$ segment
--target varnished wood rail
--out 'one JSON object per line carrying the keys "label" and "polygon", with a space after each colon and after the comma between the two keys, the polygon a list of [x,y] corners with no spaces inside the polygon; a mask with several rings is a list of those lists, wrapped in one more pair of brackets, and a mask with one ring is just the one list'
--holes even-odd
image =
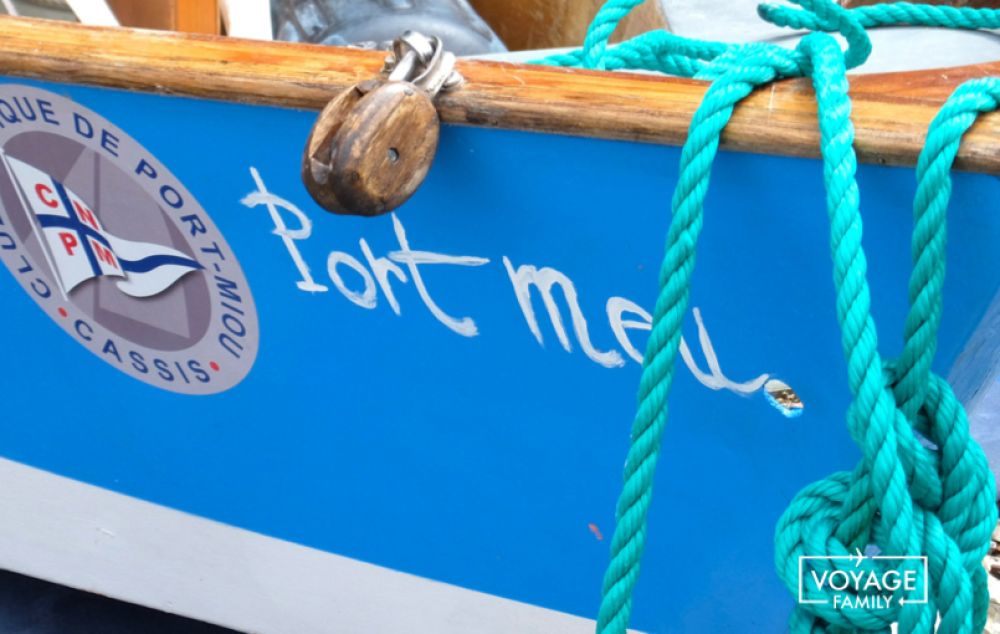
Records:
{"label": "varnished wood rail", "polygon": [[[0,17],[0,74],[250,103],[319,110],[335,93],[380,71],[383,52],[243,40],[198,35],[90,27],[58,22]],[[460,90],[440,96],[438,104],[444,122],[681,145],[707,84],[699,81],[632,74],[560,69],[465,60],[458,67],[468,81]],[[1000,62],[932,71],[853,77],[852,83],[858,156],[865,162],[908,165],[915,163],[929,122],[952,89],[967,78],[1000,74]],[[789,80],[759,90],[738,108],[723,138],[724,147],[763,153],[805,156],[818,156],[819,141],[813,92],[807,80]],[[1000,114],[984,116],[967,135],[957,162],[959,169],[1000,174]]]}

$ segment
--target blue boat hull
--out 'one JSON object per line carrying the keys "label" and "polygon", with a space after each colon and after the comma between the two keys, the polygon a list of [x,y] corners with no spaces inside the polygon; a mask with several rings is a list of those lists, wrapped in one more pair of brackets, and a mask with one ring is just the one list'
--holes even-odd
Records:
{"label": "blue boat hull", "polygon": [[[679,158],[678,147],[446,126],[429,180],[396,214],[373,219],[331,216],[314,205],[299,182],[299,159],[315,113],[19,80],[0,83],[5,96],[27,86],[57,94],[113,123],[173,174],[209,218],[240,267],[219,283],[210,258],[181,281],[203,276],[216,304],[226,300],[239,322],[218,320],[219,355],[227,332],[242,345],[237,374],[201,390],[191,360],[215,381],[206,356],[189,355],[163,380],[150,361],[143,377],[118,338],[114,355],[32,296],[15,274],[0,274],[7,334],[0,369],[5,424],[0,427],[0,456],[220,523],[436,581],[582,617],[594,618],[620,484],[645,336],[643,311],[651,311]],[[781,631],[794,602],[773,571],[773,529],[780,514],[798,489],[859,459],[844,424],[849,396],[836,319],[821,166],[817,160],[722,152],[716,163],[691,298],[701,324],[691,314],[684,334],[692,356],[676,376],[632,626],[653,633]],[[988,341],[974,368],[962,367],[962,356],[1000,289],[1000,215],[995,211],[1000,185],[992,175],[957,174],[951,210],[946,306],[936,372],[990,376],[1000,343]],[[867,165],[859,173],[874,305],[883,356],[899,352],[906,308],[913,170]],[[774,378],[792,386],[805,407],[792,418],[767,400],[763,383]],[[60,133],[73,139],[71,108],[63,105]],[[137,183],[150,174],[124,162],[118,168]],[[78,142],[101,153],[100,133]]]}

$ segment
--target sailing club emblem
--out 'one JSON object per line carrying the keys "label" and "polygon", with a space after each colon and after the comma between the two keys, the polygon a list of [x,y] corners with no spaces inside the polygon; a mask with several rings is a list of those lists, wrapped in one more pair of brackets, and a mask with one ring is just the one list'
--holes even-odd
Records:
{"label": "sailing club emblem", "polygon": [[185,274],[203,268],[195,259],[169,247],[149,243],[124,240],[105,231],[93,210],[67,187],[49,175],[19,160],[1,154],[34,225],[35,234],[43,236],[42,247],[64,297],[83,282],[101,275],[120,277],[115,286],[124,293],[134,297],[153,297],[165,290]]}
{"label": "sailing club emblem", "polygon": [[27,86],[0,86],[0,258],[30,297],[70,336],[100,359],[135,379],[176,393],[213,394],[232,388],[243,380],[254,364],[259,340],[257,315],[251,292],[238,260],[208,214],[168,169],[134,140],[99,115],[59,95]]}

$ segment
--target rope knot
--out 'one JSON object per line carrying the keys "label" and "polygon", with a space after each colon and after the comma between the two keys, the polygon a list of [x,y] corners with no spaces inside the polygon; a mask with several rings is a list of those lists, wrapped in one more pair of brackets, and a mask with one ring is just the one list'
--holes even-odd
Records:
{"label": "rope knot", "polygon": [[[940,613],[940,632],[981,632],[988,598],[982,561],[992,528],[996,523],[995,486],[981,449],[970,437],[964,410],[945,380],[936,375],[928,375],[925,400],[911,422],[895,402],[894,387],[898,386],[896,364],[886,364],[881,401],[893,400],[888,441],[880,446],[866,441],[883,421],[872,419],[849,422],[863,453],[863,459],[853,472],[838,472],[806,487],[796,496],[776,528],[776,566],[783,581],[800,599],[796,621],[811,621],[810,627],[823,632],[830,626],[864,632],[882,631],[898,620],[903,631],[931,631]],[[896,438],[897,455],[906,477],[901,483],[891,477],[892,466],[887,460],[883,449],[892,444],[892,435]],[[878,407],[867,414],[877,418]]]}

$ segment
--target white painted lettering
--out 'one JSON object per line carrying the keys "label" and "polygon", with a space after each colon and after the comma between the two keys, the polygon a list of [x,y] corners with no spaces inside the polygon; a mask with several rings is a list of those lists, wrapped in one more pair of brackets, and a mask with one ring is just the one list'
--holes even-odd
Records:
{"label": "white painted lettering", "polygon": [[515,295],[530,329],[539,344],[544,344],[543,339],[532,304],[530,290],[533,285],[537,288],[545,306],[554,330],[563,348],[567,351],[573,350],[552,291],[553,287],[557,285],[561,288],[567,303],[575,335],[584,353],[592,360],[606,367],[620,367],[624,365],[624,361],[620,353],[614,350],[603,352],[596,349],[591,342],[586,321],[578,302],[576,290],[571,280],[558,270],[546,267],[539,269],[531,265],[521,265],[515,270],[509,259],[504,255],[503,261],[514,288]]}
{"label": "white painted lettering", "polygon": [[406,265],[419,295],[428,309],[436,319],[455,332],[466,337],[473,337],[479,333],[474,320],[469,317],[455,318],[448,315],[434,302],[427,289],[419,268],[420,264],[449,264],[461,266],[477,267],[489,263],[490,259],[471,256],[454,256],[424,251],[411,251],[404,227],[396,215],[392,214],[393,227],[401,250],[389,253],[389,259]]}
{"label": "white painted lettering", "polygon": [[[269,193],[257,169],[251,166],[250,170],[258,189],[244,197],[241,202],[246,206],[252,208],[264,204],[269,211],[274,227],[273,233],[281,238],[299,273],[303,279],[296,283],[298,289],[309,292],[326,292],[328,288],[315,282],[309,268],[295,243],[298,240],[305,240],[311,235],[312,223],[308,216],[292,203],[276,195]],[[293,214],[299,222],[299,228],[295,229],[288,228],[281,215],[279,208],[283,209]]]}

